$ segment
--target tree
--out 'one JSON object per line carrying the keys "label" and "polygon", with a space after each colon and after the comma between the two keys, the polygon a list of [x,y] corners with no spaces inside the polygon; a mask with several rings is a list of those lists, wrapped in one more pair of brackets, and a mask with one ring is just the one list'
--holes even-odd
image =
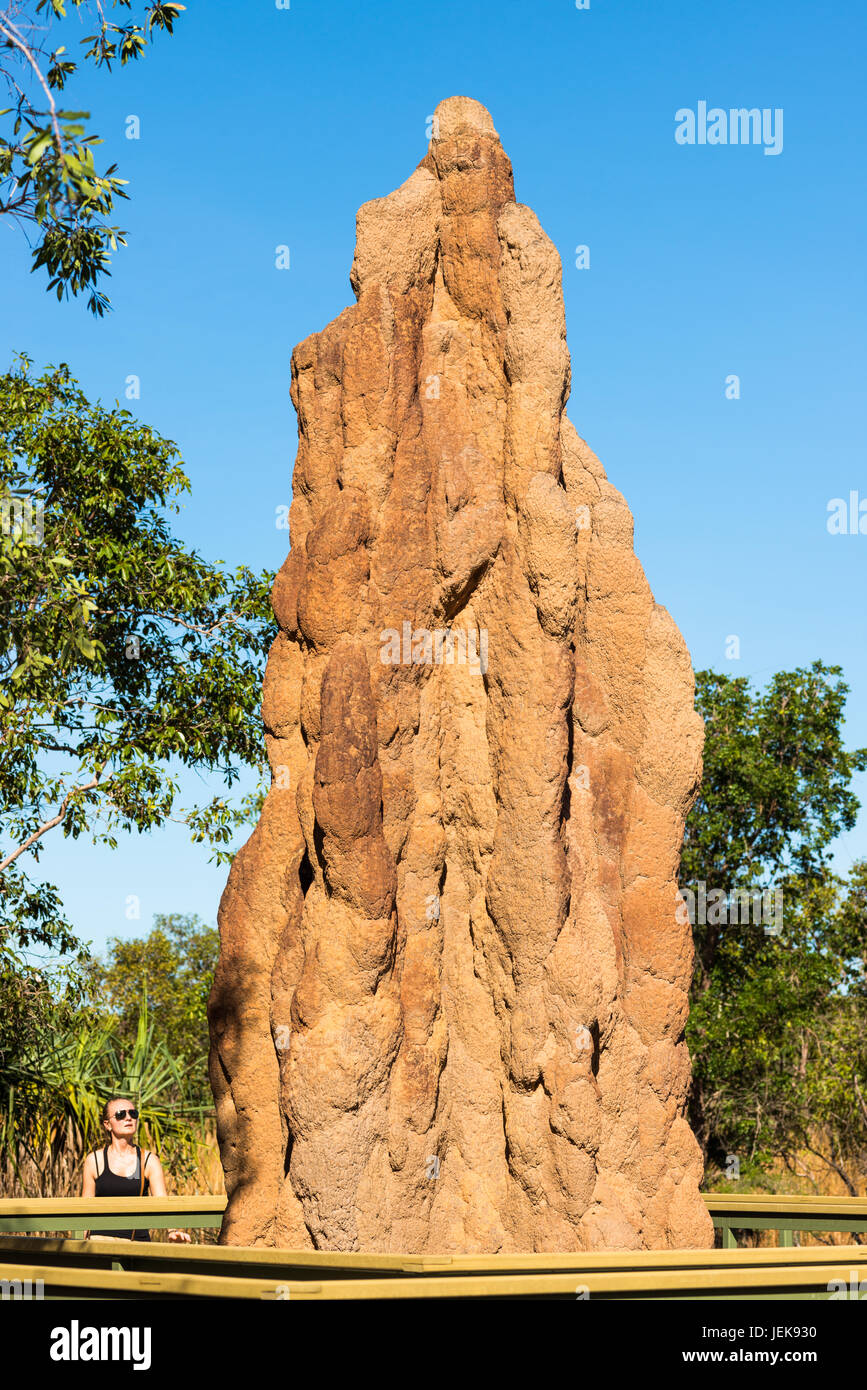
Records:
{"label": "tree", "polygon": [[[0,134],[0,214],[37,229],[32,269],[44,267],[50,276],[48,287],[60,298],[89,291],[88,308],[100,316],[111,303],[97,286],[102,277],[109,275],[110,252],[125,242],[125,232],[108,222],[116,199],[128,197],[114,164],[99,174],[94,159],[94,148],[102,142],[98,135],[86,133],[90,112],[59,108],[55,97],[79,70],[64,44],[52,45],[52,22],[66,18],[66,0],[14,0],[0,9],[0,70],[13,104],[0,113],[7,118],[7,129]],[[117,60],[122,66],[141,57],[158,31],[172,34],[176,17],[186,6],[175,3],[145,4],[138,23],[133,17],[133,0],[70,0],[76,12],[92,12],[96,31],[81,39],[84,61],[109,70]],[[129,11],[130,22],[117,24],[106,16],[105,9]]]}
{"label": "tree", "polygon": [[210,842],[217,863],[232,859],[228,846],[237,827],[257,812],[261,793],[250,793],[236,805],[220,794],[201,806],[177,809],[178,785],[172,764],[219,774],[230,789],[244,766],[264,770],[259,704],[264,655],[273,634],[268,574],[211,564],[173,538],[166,519],[189,486],[174,445],[121,409],[90,404],[64,365],[34,378],[26,357],[0,380],[0,596],[4,618],[0,636],[0,942],[70,951],[77,944],[55,887],[32,881],[29,872],[53,833],[115,846],[118,830],[143,832],[174,816],[189,826],[193,840]]}
{"label": "tree", "polygon": [[107,961],[94,963],[92,973],[93,995],[106,1001],[119,1020],[119,1040],[129,1045],[135,1039],[143,994],[155,1036],[179,1065],[191,1068],[191,1084],[195,1093],[206,1105],[212,1103],[206,1067],[209,1044],[207,1001],[217,961],[220,940],[216,929],[202,924],[196,915],[156,914],[150,934],[141,940],[111,939]]}
{"label": "tree", "polygon": [[65,1026],[84,1002],[88,989],[85,960],[80,956],[72,960],[51,961],[38,968],[7,942],[0,949],[0,1092],[5,1091],[5,1079],[13,1059],[25,1051],[35,1053],[56,1030]]}
{"label": "tree", "polygon": [[[707,1157],[722,1168],[729,1152],[760,1168],[779,1156],[791,1165],[800,1149],[811,1147],[849,1183],[843,1162],[863,1145],[863,1119],[854,1078],[864,1078],[867,1055],[851,1041],[865,1023],[864,959],[867,948],[864,864],[856,864],[847,881],[830,870],[831,842],[854,824],[859,803],[849,787],[853,774],[867,766],[867,750],[845,751],[841,729],[847,691],[839,668],[816,662],[809,668],[776,674],[765,693],[755,692],[746,679],[699,672],[697,703],[706,725],[704,775],[699,797],[687,823],[680,882],[693,893],[690,904],[717,902],[694,920],[696,959],[688,1037],[694,1060],[690,1118]],[[752,921],[735,895],[770,894],[753,902]],[[777,920],[775,892],[781,893],[782,921]]]}

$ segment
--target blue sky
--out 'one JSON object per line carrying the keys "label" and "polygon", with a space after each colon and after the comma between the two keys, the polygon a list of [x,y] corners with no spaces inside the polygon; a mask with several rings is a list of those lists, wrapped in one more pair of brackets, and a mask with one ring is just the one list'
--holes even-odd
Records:
{"label": "blue sky", "polygon": [[[685,0],[594,0],[582,11],[571,0],[408,3],[292,0],[289,10],[265,0],[225,8],[190,0],[173,39],[161,39],[139,67],[78,77],[67,93],[69,107],[90,109],[107,163],[116,160],[132,194],[116,219],[130,232],[108,287],[115,312],[96,322],[81,302],[60,305],[46,294],[19,231],[0,226],[0,344],[5,362],[23,348],[40,364],[66,360],[91,396],[122,399],[128,375],[140,377],[141,395],[129,408],[179,445],[194,489],[174,529],[209,558],[276,569],[285,557],[289,534],[275,525],[276,508],[290,500],[296,424],[288,393],[292,346],[354,301],[349,284],[357,206],[399,186],[426,152],[426,121],[439,100],[460,92],[486,104],[514,165],[517,198],[532,207],[561,253],[573,382],[569,414],[635,512],[636,547],[658,601],[671,609],[695,662],[764,682],[777,670],[821,660],[842,665],[851,687],[847,731],[850,746],[867,744],[867,623],[864,604],[867,535],[829,535],[826,524],[829,499],[867,493],[864,439],[865,229],[863,67],[867,12],[852,0],[827,7],[799,0],[735,0],[713,8]],[[114,854],[55,839],[43,858],[44,875],[60,885],[79,931],[99,948],[108,936],[138,934],[159,911],[192,911],[213,922],[226,875],[176,828],[126,840]],[[707,106],[783,109],[783,149],[774,157],[754,145],[678,145],[675,111]],[[838,867],[867,852],[866,812],[839,845]],[[726,377],[740,377],[740,400],[726,399]],[[590,268],[575,268],[578,245],[590,246]],[[290,269],[276,269],[275,250],[290,247]],[[129,115],[140,118],[140,139],[124,137]],[[726,640],[740,638],[740,660],[726,659]],[[139,920],[126,917],[128,895],[139,898]],[[74,16],[64,27],[68,47],[76,41]]]}

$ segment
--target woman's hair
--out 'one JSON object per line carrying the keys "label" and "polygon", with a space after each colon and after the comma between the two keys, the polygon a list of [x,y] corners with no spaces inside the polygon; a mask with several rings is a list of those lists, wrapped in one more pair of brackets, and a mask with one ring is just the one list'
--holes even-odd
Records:
{"label": "woman's hair", "polygon": [[116,1095],[112,1095],[106,1099],[101,1112],[101,1122],[103,1123],[109,1118],[108,1114],[109,1108],[116,1100],[124,1100],[127,1098],[125,1094],[118,1094]]}

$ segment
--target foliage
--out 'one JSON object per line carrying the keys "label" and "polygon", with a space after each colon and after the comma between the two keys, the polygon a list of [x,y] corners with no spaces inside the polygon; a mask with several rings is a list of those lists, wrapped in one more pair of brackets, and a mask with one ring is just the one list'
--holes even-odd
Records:
{"label": "foliage", "polygon": [[92,966],[93,995],[103,999],[118,1017],[118,1037],[125,1045],[136,1035],[141,997],[145,996],[149,1017],[158,1036],[176,1062],[188,1068],[189,1092],[206,1106],[212,1104],[206,1064],[209,1045],[207,1002],[218,954],[219,938],[217,930],[203,925],[196,916],[157,914],[147,938],[130,940],[112,939],[109,944],[109,959]]}
{"label": "foliage", "polygon": [[859,805],[849,785],[854,772],[867,766],[867,751],[845,752],[841,728],[847,691],[838,669],[814,663],[810,668],[776,674],[763,694],[751,689],[748,680],[698,672],[698,706],[706,722],[704,775],[700,796],[688,822],[681,868],[681,886],[723,890],[729,900],[737,889],[781,889],[783,910],[780,934],[768,919],[747,921],[727,909],[695,924],[696,965],[687,1035],[693,1059],[691,1121],[708,1158],[722,1168],[729,1153],[738,1157],[742,1172],[761,1170],[778,1157],[791,1164],[800,1149],[811,1148],[854,1189],[847,1165],[863,1167],[867,1151],[861,1090],[867,1079],[865,960],[867,953],[867,864],[856,864],[847,881],[832,873],[829,857],[834,836],[853,826]]}
{"label": "foliage", "polygon": [[0,953],[0,1086],[14,1057],[25,1050],[34,1048],[55,1029],[66,1027],[85,1000],[88,986],[85,970],[86,952],[82,951],[75,957],[36,963],[8,945]]}
{"label": "foliage", "polygon": [[0,830],[5,848],[0,854],[0,948],[41,944],[66,952],[77,944],[56,889],[28,876],[51,830],[115,847],[117,831],[147,831],[174,817],[186,823],[194,840],[209,842],[219,863],[232,859],[229,844],[238,826],[255,814],[262,794],[253,792],[236,805],[220,794],[201,806],[176,808],[178,785],[171,764],[218,774],[230,789],[244,765],[265,769],[259,712],[262,666],[274,630],[268,598],[270,576],[243,567],[232,573],[188,550],[171,533],[165,513],[179,511],[178,496],[190,488],[174,445],[121,409],[90,404],[64,365],[33,378],[24,359],[0,380],[0,602],[4,615],[0,643]]}
{"label": "foliage", "polygon": [[[102,139],[86,130],[90,112],[59,108],[55,97],[78,72],[79,62],[71,57],[65,44],[53,45],[53,22],[65,19],[67,0],[18,0],[0,9],[0,70],[13,104],[1,112],[9,126],[0,136],[0,214],[37,228],[32,270],[44,267],[50,276],[48,287],[58,298],[88,292],[88,308],[99,316],[111,305],[97,283],[109,273],[110,253],[125,242],[125,232],[109,222],[115,199],[128,197],[114,163],[100,174],[93,154]],[[96,30],[81,39],[83,61],[108,70],[118,61],[123,66],[142,57],[158,31],[171,35],[182,4],[147,3],[139,15],[131,0],[69,0],[76,14],[93,13]],[[128,11],[129,22],[116,23],[105,12]]]}

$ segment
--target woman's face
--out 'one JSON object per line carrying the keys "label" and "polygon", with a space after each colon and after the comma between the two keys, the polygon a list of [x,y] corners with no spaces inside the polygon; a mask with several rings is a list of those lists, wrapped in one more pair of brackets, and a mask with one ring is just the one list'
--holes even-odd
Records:
{"label": "woman's face", "polygon": [[[131,1138],[135,1133],[137,1125],[137,1120],[130,1117],[130,1109],[135,1108],[130,1100],[118,1099],[110,1103],[108,1116],[105,1122],[106,1128],[112,1137],[125,1138]],[[118,1118],[118,1112],[123,1112],[123,1118]]]}

